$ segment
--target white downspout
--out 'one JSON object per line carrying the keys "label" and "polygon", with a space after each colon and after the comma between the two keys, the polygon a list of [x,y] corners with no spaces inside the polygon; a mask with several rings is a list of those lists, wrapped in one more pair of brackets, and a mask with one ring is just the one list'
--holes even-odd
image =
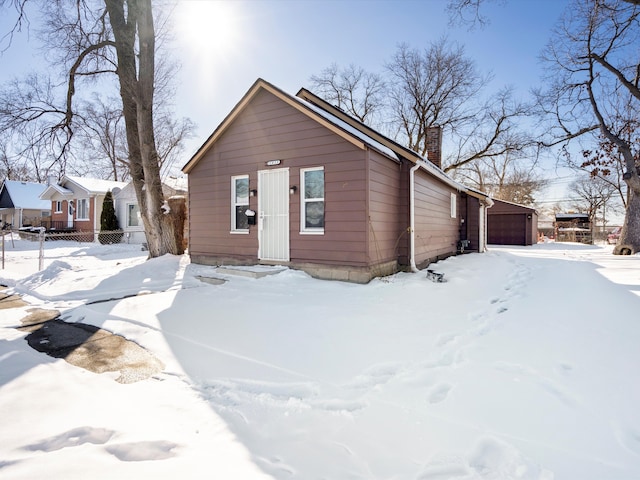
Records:
{"label": "white downspout", "polygon": [[410,169],[409,189],[410,191],[410,224],[409,228],[410,234],[410,265],[411,271],[415,273],[419,271],[415,262],[415,171],[421,167],[420,163],[416,163],[416,165]]}

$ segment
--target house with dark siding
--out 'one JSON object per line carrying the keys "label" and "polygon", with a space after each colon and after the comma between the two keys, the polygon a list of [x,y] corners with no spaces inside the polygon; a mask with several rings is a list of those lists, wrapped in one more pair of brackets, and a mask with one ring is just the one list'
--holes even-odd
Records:
{"label": "house with dark siding", "polygon": [[435,261],[462,252],[483,252],[486,246],[486,210],[492,204],[489,197],[454,181],[442,171],[439,164],[441,131],[438,127],[431,131],[429,158],[424,158],[358,121],[304,89],[294,96],[259,78],[182,169],[188,175],[189,253],[192,262],[211,265],[277,264],[303,270],[316,277],[365,283],[373,278],[404,270],[417,271]]}

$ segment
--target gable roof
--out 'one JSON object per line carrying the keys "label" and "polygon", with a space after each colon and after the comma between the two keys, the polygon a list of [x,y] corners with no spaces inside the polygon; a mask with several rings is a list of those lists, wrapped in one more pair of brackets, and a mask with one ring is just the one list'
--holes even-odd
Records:
{"label": "gable roof", "polygon": [[122,182],[83,177],[69,176],[65,175],[60,183],[66,186],[65,180],[79,187],[84,190],[89,194],[94,195],[99,194],[103,194],[115,188],[119,188],[122,189],[128,182]]}
{"label": "gable roof", "polygon": [[409,149],[353,118],[345,112],[323,100],[305,89],[301,89],[296,96],[292,96],[259,77],[222,122],[183,167],[182,171],[188,174],[259,92],[264,90],[269,92],[291,106],[329,129],[354,145],[362,149],[366,146],[379,152],[397,163],[401,157],[419,166],[433,176],[454,188],[479,198],[488,199],[488,195],[469,188],[457,182],[451,178],[441,169],[416,152]]}
{"label": "gable roof", "polygon": [[51,199],[56,193],[65,196],[71,196],[81,194],[92,196],[104,194],[110,190],[112,191],[117,188],[121,189],[126,186],[126,182],[120,182],[90,178],[71,176],[64,175],[58,184],[51,184],[41,193],[40,198],[47,199]]}
{"label": "gable roof", "polygon": [[267,91],[294,108],[332,131],[359,148],[364,149],[366,145],[378,151],[393,160],[398,160],[394,152],[362,131],[355,129],[346,123],[301,98],[294,97],[262,79],[258,78],[247,92],[222,122],[185,165],[181,170],[188,174],[210,148],[230,126],[259,92]]}
{"label": "gable roof", "polygon": [[528,212],[534,213],[538,214],[535,208],[526,206],[524,205],[513,202],[508,201],[494,198],[493,201],[496,205],[498,205],[502,204],[507,206],[516,207],[521,210]]}
{"label": "gable roof", "polygon": [[48,210],[51,208],[51,204],[41,199],[40,195],[47,187],[48,185],[31,182],[26,182],[9,180],[5,180],[0,191],[0,208],[14,208]]}

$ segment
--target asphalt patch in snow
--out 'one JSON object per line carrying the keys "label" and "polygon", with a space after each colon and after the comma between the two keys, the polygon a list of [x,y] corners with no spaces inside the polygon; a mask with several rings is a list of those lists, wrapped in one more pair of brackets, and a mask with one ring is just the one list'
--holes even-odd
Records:
{"label": "asphalt patch in snow", "polygon": [[25,339],[32,348],[55,358],[61,358],[71,364],[95,373],[118,372],[119,376],[115,380],[120,383],[127,384],[147,379],[163,370],[164,364],[140,345],[112,332],[91,325],[80,323],[70,323],[60,320],[58,310],[30,309],[29,314],[21,320],[22,326],[17,329],[29,332]]}

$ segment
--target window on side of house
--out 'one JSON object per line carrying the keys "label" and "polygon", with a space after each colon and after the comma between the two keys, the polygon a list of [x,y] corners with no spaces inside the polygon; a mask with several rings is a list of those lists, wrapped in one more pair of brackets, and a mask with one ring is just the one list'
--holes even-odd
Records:
{"label": "window on side of house", "polygon": [[301,169],[300,173],[301,195],[301,233],[320,234],[324,234],[325,218],[325,210],[324,167],[317,167],[313,168]]}
{"label": "window on side of house", "polygon": [[55,202],[55,213],[62,213],[62,201],[58,201],[60,200],[56,201]]}
{"label": "window on side of house", "polygon": [[455,193],[451,193],[451,198],[450,202],[451,214],[450,212],[451,218],[456,218],[457,216],[457,196]]}
{"label": "window on side of house", "polygon": [[245,213],[249,206],[249,179],[248,175],[244,175],[240,176],[233,176],[231,179],[231,233],[248,233],[249,229],[248,223],[248,219]]}
{"label": "window on side of house", "polygon": [[127,204],[127,227],[139,227],[141,223],[140,212],[138,204]]}
{"label": "window on side of house", "polygon": [[89,220],[89,203],[88,199],[78,199],[76,202],[76,220]]}

